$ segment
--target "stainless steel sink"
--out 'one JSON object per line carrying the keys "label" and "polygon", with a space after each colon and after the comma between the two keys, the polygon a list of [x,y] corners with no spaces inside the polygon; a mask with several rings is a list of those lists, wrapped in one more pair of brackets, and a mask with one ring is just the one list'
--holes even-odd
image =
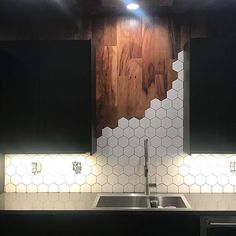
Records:
{"label": "stainless steel sink", "polygon": [[96,198],[93,206],[96,208],[109,209],[150,209],[154,208],[159,209],[187,209],[191,208],[184,195],[180,194],[165,194],[149,195],[149,196],[141,194],[98,194]]}

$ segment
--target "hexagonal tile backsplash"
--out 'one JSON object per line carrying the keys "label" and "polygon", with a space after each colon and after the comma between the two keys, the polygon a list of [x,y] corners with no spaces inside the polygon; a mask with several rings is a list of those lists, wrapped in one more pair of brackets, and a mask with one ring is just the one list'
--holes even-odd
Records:
{"label": "hexagonal tile backsplash", "polygon": [[[174,192],[187,193],[191,192],[195,193],[204,192],[235,192],[236,176],[230,172],[229,165],[230,161],[236,160],[236,156],[230,155],[195,155],[189,156],[183,153],[183,52],[179,52],[177,61],[173,63],[173,68],[178,74],[178,79],[173,82],[172,89],[167,92],[167,98],[162,101],[155,99],[150,102],[150,107],[145,112],[145,117],[140,120],[133,118],[129,120],[123,118],[118,121],[118,127],[111,129],[107,127],[103,129],[102,136],[97,139],[98,152],[92,156],[88,154],[78,155],[80,154],[68,155],[61,154],[55,155],[9,155],[5,156],[5,191],[8,192],[143,192],[145,180],[144,175],[144,155],[143,140],[149,138],[149,168],[150,182],[154,182],[158,185],[156,189],[150,189],[154,192]],[[42,169],[41,173],[32,175],[32,162],[38,162],[42,164]],[[80,174],[75,174],[72,168],[72,162],[76,161],[81,162],[82,170]]]}

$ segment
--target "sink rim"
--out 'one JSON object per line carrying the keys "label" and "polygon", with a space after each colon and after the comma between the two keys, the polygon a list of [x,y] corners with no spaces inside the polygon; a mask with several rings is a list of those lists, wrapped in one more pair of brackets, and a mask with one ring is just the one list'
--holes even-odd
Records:
{"label": "sink rim", "polygon": [[[183,195],[185,194],[165,193],[155,193],[148,195],[147,195],[140,193],[99,193],[97,194],[92,206],[93,209],[102,210],[154,210],[154,211],[158,210],[162,210],[166,211],[169,210],[173,211],[184,210],[188,210],[192,209],[185,196]],[[180,197],[185,205],[187,207],[171,208],[151,208],[149,204],[148,203],[148,207],[98,207],[96,206],[101,196],[110,197],[108,196],[115,197],[143,197],[147,198],[154,197]]]}

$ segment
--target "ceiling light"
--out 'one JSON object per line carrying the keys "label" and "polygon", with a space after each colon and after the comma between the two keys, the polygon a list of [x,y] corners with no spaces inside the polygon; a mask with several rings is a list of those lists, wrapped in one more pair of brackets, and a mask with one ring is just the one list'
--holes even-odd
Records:
{"label": "ceiling light", "polygon": [[139,5],[135,3],[131,3],[126,6],[127,8],[127,9],[131,10],[135,10],[139,8]]}

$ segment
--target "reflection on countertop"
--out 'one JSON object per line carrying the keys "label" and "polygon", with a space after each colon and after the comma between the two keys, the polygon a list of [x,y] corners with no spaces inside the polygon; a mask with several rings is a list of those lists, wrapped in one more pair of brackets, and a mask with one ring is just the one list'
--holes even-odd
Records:
{"label": "reflection on countertop", "polygon": [[[4,193],[0,195],[0,210],[94,210],[92,206],[96,197],[97,193]],[[193,193],[189,194],[184,194],[192,209],[189,210],[196,211],[236,211],[236,194],[221,193],[217,194],[196,194]]]}

